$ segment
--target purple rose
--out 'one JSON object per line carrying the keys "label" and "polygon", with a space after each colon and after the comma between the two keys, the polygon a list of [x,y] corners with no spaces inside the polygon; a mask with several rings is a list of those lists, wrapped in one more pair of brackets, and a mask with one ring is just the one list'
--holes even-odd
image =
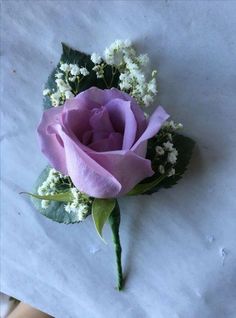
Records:
{"label": "purple rose", "polygon": [[150,159],[145,159],[147,148],[147,140],[156,134],[165,120],[169,117],[161,106],[157,108],[148,121],[143,112],[132,97],[114,88],[103,90],[93,87],[66,101],[63,106],[52,108],[45,111],[38,129],[42,151],[49,160],[52,166],[63,174],[70,176],[75,186],[81,191],[91,196],[99,198],[109,198],[124,195],[143,179],[153,175]]}

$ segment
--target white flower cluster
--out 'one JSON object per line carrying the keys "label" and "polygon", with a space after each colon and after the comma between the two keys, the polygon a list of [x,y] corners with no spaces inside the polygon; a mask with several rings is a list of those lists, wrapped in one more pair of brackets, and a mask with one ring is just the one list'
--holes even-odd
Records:
{"label": "white flower cluster", "polygon": [[156,70],[152,70],[151,79],[147,82],[144,68],[149,64],[149,59],[146,54],[142,55],[138,55],[132,46],[131,42],[127,40],[125,41],[117,40],[109,46],[111,47],[106,48],[104,52],[104,63],[99,55],[94,52],[91,56],[91,60],[95,65],[93,69],[96,73],[98,78],[103,78],[104,74],[104,69],[108,64],[118,70],[120,74],[119,81],[119,86],[121,90],[126,92],[133,96],[141,106],[148,106],[152,103],[157,92],[156,76],[157,72]]}
{"label": "white flower cluster", "polygon": [[[49,170],[47,178],[37,190],[38,194],[43,196],[46,195],[53,195],[58,193],[58,187],[63,184],[70,188],[71,192],[72,192],[73,198],[72,202],[67,203],[64,207],[66,212],[69,213],[74,212],[77,216],[78,221],[82,221],[89,213],[89,208],[91,204],[91,199],[87,196],[72,186],[70,179],[66,176],[64,176],[59,172],[53,168]],[[41,206],[44,210],[49,206],[50,202],[49,200],[41,200]]]}
{"label": "white flower cluster", "polygon": [[117,66],[123,63],[123,55],[124,51],[129,50],[133,50],[132,48],[132,44],[129,39],[124,41],[122,40],[116,40],[107,48],[105,48],[104,54],[104,58],[107,64],[110,65],[115,65]]}
{"label": "white flower cluster", "polygon": [[178,152],[174,145],[172,141],[173,139],[172,135],[174,134],[176,130],[184,128],[182,124],[177,124],[172,121],[167,121],[163,126],[159,134],[160,136],[160,140],[162,140],[162,142],[156,146],[155,150],[156,150],[157,159],[160,159],[165,158],[164,162],[160,162],[162,163],[158,166],[159,173],[163,175],[164,174],[165,174],[169,177],[175,175],[175,170],[174,165],[175,167],[178,157]]}
{"label": "white flower cluster", "polygon": [[96,74],[97,78],[103,78],[104,74],[105,63],[103,63],[101,56],[100,56],[96,53],[92,53],[91,57],[91,61],[96,65],[91,69],[96,72]]}
{"label": "white flower cluster", "polygon": [[77,217],[78,221],[82,221],[83,220],[88,216],[91,203],[91,199],[87,196],[79,191],[79,190],[75,188],[71,188],[71,191],[73,195],[73,201],[65,205],[65,210],[67,213],[71,213],[72,212],[77,214]]}
{"label": "white flower cluster", "polygon": [[[41,196],[48,195],[52,195],[56,193],[57,192],[56,189],[59,183],[60,184],[61,183],[63,179],[67,179],[67,177],[65,177],[60,173],[53,168],[49,170],[49,173],[47,178],[39,187],[37,191],[39,195],[43,195]],[[41,206],[44,210],[45,209],[49,206],[50,202],[51,201],[46,200],[42,200],[41,202]]]}
{"label": "white flower cluster", "polygon": [[52,104],[54,107],[58,106],[62,104],[68,99],[72,98],[76,93],[78,93],[73,90],[73,84],[79,84],[79,83],[83,78],[89,74],[89,72],[86,67],[80,67],[76,64],[61,63],[60,67],[60,71],[55,74],[57,90],[52,90],[52,91],[48,89],[43,90],[43,95],[45,96],[49,96]]}
{"label": "white flower cluster", "polygon": [[175,131],[183,128],[183,125],[180,123],[176,124],[172,119],[171,121],[167,121],[163,124],[162,128],[166,129],[167,130],[172,133],[175,132]]}

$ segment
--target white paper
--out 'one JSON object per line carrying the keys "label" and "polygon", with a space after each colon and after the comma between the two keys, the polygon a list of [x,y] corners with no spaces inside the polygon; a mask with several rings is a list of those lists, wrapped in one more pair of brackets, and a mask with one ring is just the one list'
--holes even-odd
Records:
{"label": "white paper", "polygon": [[[2,174],[1,226],[1,291],[20,299],[58,318],[121,318],[236,318],[236,277],[235,273],[236,255],[236,168],[235,164],[236,146],[236,75],[236,38],[236,2],[230,1],[3,1],[1,11],[1,67],[2,79],[1,102],[2,124],[1,135]],[[90,53],[95,52],[101,53],[104,48],[117,38],[133,40],[140,53],[148,53],[159,74],[159,92],[158,103],[164,106],[175,121],[183,123],[185,133],[197,141],[197,145],[190,166],[183,180],[171,190],[163,190],[151,196],[120,199],[122,213],[121,234],[124,272],[127,276],[124,292],[115,291],[115,262],[110,230],[106,227],[105,234],[108,245],[102,243],[95,232],[91,219],[87,219],[83,224],[63,225],[53,222],[41,215],[33,208],[28,197],[19,195],[19,191],[30,191],[38,175],[47,162],[40,152],[36,135],[36,128],[42,114],[42,89],[49,73],[60,58],[62,41],[73,47]]]}

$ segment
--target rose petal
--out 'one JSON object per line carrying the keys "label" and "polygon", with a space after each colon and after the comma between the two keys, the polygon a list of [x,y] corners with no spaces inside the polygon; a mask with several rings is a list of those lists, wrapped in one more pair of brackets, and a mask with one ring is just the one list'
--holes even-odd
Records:
{"label": "rose petal", "polygon": [[168,115],[161,105],[157,107],[157,108],[151,116],[149,120],[148,125],[146,129],[141,136],[136,142],[131,149],[133,151],[137,154],[141,156],[145,156],[146,154],[147,140],[153,137],[160,129],[163,123],[169,118],[169,113]]}
{"label": "rose petal", "polygon": [[121,149],[123,140],[123,136],[119,133],[112,133],[106,138],[102,139],[100,138],[96,141],[95,141],[88,145],[88,147],[96,151],[101,152],[108,151],[112,151]]}
{"label": "rose petal", "polygon": [[122,188],[118,195],[120,196],[125,194],[129,191],[138,183],[144,179],[153,175],[154,173],[151,166],[151,161],[138,156],[134,152],[130,151],[113,151],[115,152],[90,153],[90,157],[94,159],[98,163],[101,165],[108,171],[122,184]]}
{"label": "rose petal", "polygon": [[121,189],[121,185],[116,178],[96,162],[81,149],[65,132],[61,127],[58,127],[60,135],[64,143],[65,152],[67,169],[70,176],[75,186],[81,191],[91,196],[99,198],[108,198],[117,196]]}
{"label": "rose petal", "polygon": [[71,99],[66,101],[63,108],[62,117],[62,122],[64,127],[67,127],[67,130],[69,130],[78,138],[82,141],[83,136],[84,132],[88,131],[90,129],[90,125],[89,121],[90,117],[90,110],[89,110],[85,107],[84,107],[83,103],[78,103],[75,99]]}
{"label": "rose petal", "polygon": [[83,108],[84,107],[91,109],[95,107],[98,108],[106,104],[110,101],[117,98],[120,99],[131,102],[131,108],[136,120],[137,124],[137,134],[136,139],[139,138],[147,126],[147,121],[142,110],[141,109],[138,105],[134,98],[133,99],[130,95],[115,88],[107,89],[103,90],[96,87],[92,87],[87,90],[79,94],[74,98],[79,101]]}
{"label": "rose petal", "polygon": [[[105,106],[109,113],[110,118],[116,131],[117,131],[121,130],[121,126],[123,126],[122,132],[123,134],[123,141],[122,148],[123,150],[130,149],[133,144],[135,141],[136,134],[137,130],[137,124],[133,113],[131,109],[131,104],[129,101],[125,101],[120,99],[113,99],[105,105]],[[120,125],[118,129],[116,129],[116,124]]]}
{"label": "rose petal", "polygon": [[111,122],[107,109],[103,106],[99,108],[94,108],[91,112],[91,116],[89,120],[89,121],[91,128],[95,130],[96,131],[105,131],[111,133],[109,132],[114,132],[114,129]]}
{"label": "rose petal", "polygon": [[113,88],[109,90],[104,90],[106,96],[107,101],[108,103],[111,98],[115,99],[116,98],[128,101],[132,102],[131,103],[131,109],[134,115],[137,125],[137,129],[136,140],[139,138],[146,128],[147,126],[147,121],[144,115],[144,113],[143,111],[137,103],[135,99],[128,94],[119,90],[115,88]]}
{"label": "rose petal", "polygon": [[55,107],[48,110],[44,112],[40,123],[37,130],[38,131],[39,141],[41,146],[41,150],[49,160],[52,166],[57,170],[64,174],[67,174],[67,168],[66,164],[65,157],[63,142],[54,127],[59,124],[61,120],[62,107]]}

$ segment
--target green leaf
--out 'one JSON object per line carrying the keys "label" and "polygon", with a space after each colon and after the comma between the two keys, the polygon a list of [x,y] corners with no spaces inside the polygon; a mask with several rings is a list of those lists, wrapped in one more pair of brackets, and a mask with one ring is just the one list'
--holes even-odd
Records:
{"label": "green leaf", "polygon": [[103,227],[110,215],[114,209],[116,204],[116,199],[101,199],[95,198],[92,205],[92,215],[95,227],[97,231],[97,232],[102,239],[103,241],[102,233]]}
{"label": "green leaf", "polygon": [[27,192],[20,192],[23,194],[27,194],[35,198],[43,200],[55,201],[62,202],[71,202],[73,200],[73,196],[70,190],[65,192],[58,193],[51,195],[42,195],[34,194]]}
{"label": "green leaf", "polygon": [[[64,202],[56,201],[51,201],[49,205],[45,210],[41,206],[41,199],[35,198],[37,197],[32,197],[31,199],[36,209],[42,214],[48,218],[59,223],[63,223],[67,224],[80,222],[79,221],[78,216],[76,212],[71,212],[69,213],[65,211],[64,206]],[[49,171],[50,167],[48,165],[42,172],[38,178],[35,185],[34,190],[35,193],[37,193],[38,187],[45,181],[48,176]]]}
{"label": "green leaf", "polygon": [[[157,192],[161,188],[169,188],[176,184],[183,176],[184,172],[185,172],[190,161],[195,143],[191,138],[178,134],[173,137],[173,143],[178,152],[178,158],[177,163],[175,167],[175,171],[176,171],[175,175],[171,177],[167,177],[166,175],[161,175],[157,172],[151,177],[144,180],[139,184],[134,187],[127,195],[150,194]],[[154,145],[152,140],[150,140],[149,145],[149,154],[150,158],[153,155],[152,152]]]}
{"label": "green leaf", "polygon": [[[63,63],[76,64],[80,67],[86,67],[90,73],[86,76],[82,80],[79,85],[74,87],[76,94],[94,86],[103,89],[108,88],[103,79],[98,79],[95,72],[91,70],[94,66],[94,63],[90,60],[90,55],[84,53],[73,49],[66,45],[67,44],[62,43],[62,54],[60,59]],[[109,86],[109,88],[114,87],[118,88],[119,75],[120,75],[118,70],[113,77],[112,70],[112,66],[107,65],[104,72],[105,79]],[[57,88],[55,81],[55,74],[59,71],[60,65],[60,61],[56,67],[49,76],[47,81],[45,85],[45,89],[56,90]],[[45,110],[52,107],[50,99],[48,96],[45,96],[43,100],[43,106]]]}

